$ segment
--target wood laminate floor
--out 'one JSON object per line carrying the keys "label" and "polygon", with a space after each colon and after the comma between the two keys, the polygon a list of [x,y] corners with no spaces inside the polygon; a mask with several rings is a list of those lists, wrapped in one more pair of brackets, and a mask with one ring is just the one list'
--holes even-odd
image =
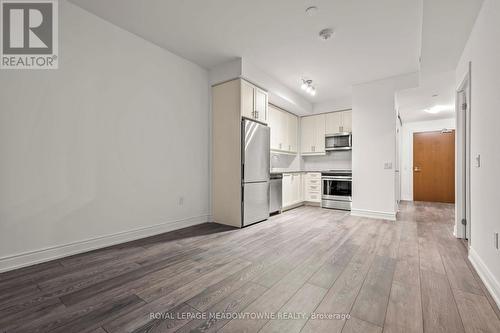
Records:
{"label": "wood laminate floor", "polygon": [[467,259],[464,244],[452,236],[453,206],[444,204],[404,203],[397,222],[352,217],[345,212],[309,207],[301,207],[273,217],[269,221],[238,230],[214,224],[205,224],[1,274],[0,279],[0,332],[163,332],[454,332],[500,332],[499,311]]}

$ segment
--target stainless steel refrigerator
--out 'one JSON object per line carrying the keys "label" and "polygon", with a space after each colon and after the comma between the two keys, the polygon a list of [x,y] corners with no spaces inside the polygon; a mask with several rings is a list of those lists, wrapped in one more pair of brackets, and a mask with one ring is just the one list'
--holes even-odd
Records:
{"label": "stainless steel refrigerator", "polygon": [[242,119],[242,181],[242,226],[245,226],[268,219],[269,215],[270,157],[270,128],[258,122],[253,121],[246,119]]}

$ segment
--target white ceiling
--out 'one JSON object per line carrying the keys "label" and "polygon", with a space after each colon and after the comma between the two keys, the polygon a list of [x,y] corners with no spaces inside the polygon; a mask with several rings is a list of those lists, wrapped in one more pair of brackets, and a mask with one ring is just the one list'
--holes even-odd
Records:
{"label": "white ceiling", "polygon": [[439,73],[455,70],[469,36],[482,4],[484,0],[423,0],[422,46],[421,49],[421,76],[425,79],[429,76],[433,76]]}
{"label": "white ceiling", "polygon": [[469,36],[482,4],[484,0],[423,0],[422,7],[422,23],[420,81],[419,87],[402,91],[396,94],[396,99],[403,122],[422,121],[455,117],[455,112],[451,110],[432,114],[424,111],[437,105],[454,107],[455,101],[456,78],[454,72]]}
{"label": "white ceiling", "polygon": [[[208,69],[214,66],[240,57],[244,57],[295,91],[300,93],[312,103],[316,103],[349,95],[353,84],[418,71],[421,31],[422,0],[256,0],[246,1],[224,0],[70,0],[75,4],[119,26]],[[299,83],[302,77],[313,79],[318,91],[314,98],[300,91]],[[334,37],[328,41],[322,41],[317,37],[320,30],[328,27],[336,29]],[[320,9],[316,16],[310,17],[305,14],[305,8],[313,4]]]}
{"label": "white ceiling", "polygon": [[450,118],[455,117],[455,111],[451,110],[443,111],[433,114],[426,112],[425,109],[429,109],[437,105],[444,106],[449,106],[454,109],[455,103],[455,71],[447,72],[421,79],[420,87],[400,91],[396,93],[396,100],[401,117],[404,122],[425,121],[430,120]]}

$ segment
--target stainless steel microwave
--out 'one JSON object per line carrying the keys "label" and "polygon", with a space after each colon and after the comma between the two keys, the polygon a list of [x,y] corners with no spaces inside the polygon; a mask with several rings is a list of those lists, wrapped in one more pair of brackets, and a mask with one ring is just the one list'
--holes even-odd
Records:
{"label": "stainless steel microwave", "polygon": [[327,136],[325,139],[325,148],[327,151],[342,150],[351,150],[352,148],[352,133],[346,132],[344,133],[339,133]]}

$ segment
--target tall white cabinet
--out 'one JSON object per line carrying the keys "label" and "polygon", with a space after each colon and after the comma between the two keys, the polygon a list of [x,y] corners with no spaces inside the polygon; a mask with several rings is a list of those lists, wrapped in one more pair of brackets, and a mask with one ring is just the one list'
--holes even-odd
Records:
{"label": "tall white cabinet", "polygon": [[272,105],[269,105],[268,110],[269,117],[268,124],[271,130],[271,150],[277,152],[296,154],[298,151],[298,126],[299,122],[298,117],[292,114]]}
{"label": "tall white cabinet", "polygon": [[304,155],[325,155],[325,114],[318,114],[320,115],[307,116],[301,118],[301,153]]}
{"label": "tall white cabinet", "polygon": [[241,154],[241,126],[242,116],[267,123],[267,92],[242,79],[235,79],[212,87],[212,210],[214,222],[238,227],[242,227],[242,217]]}

